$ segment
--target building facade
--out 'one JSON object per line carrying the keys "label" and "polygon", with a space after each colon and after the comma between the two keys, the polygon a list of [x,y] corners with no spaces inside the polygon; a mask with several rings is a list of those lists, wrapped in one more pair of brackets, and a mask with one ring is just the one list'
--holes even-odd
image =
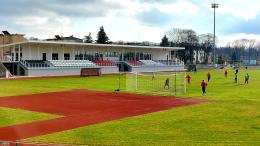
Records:
{"label": "building facade", "polygon": [[100,68],[103,74],[115,73],[129,71],[171,71],[184,68],[182,61],[178,60],[177,56],[170,53],[173,51],[177,51],[185,48],[171,47],[147,46],[117,45],[113,44],[100,44],[86,43],[75,41],[69,41],[59,40],[61,41],[47,40],[43,41],[37,40],[27,40],[21,35],[2,35],[0,39],[4,40],[0,44],[0,59],[1,63],[12,75],[23,76],[52,76],[75,75],[79,75],[82,68]]}

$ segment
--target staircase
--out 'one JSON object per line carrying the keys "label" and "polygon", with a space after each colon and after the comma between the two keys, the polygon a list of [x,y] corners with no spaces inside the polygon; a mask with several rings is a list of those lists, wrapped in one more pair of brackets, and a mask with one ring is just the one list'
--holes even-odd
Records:
{"label": "staircase", "polygon": [[6,68],[3,64],[3,63],[0,62],[0,78],[7,78],[13,76],[11,74]]}

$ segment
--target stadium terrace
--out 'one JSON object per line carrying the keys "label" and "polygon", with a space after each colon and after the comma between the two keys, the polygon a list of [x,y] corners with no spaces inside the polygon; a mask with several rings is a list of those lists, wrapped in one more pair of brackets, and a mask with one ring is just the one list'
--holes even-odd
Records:
{"label": "stadium terrace", "polygon": [[62,39],[34,40],[27,40],[22,34],[11,34],[5,30],[0,36],[0,69],[1,75],[6,77],[11,76],[63,76],[80,75],[83,69],[94,69],[99,70],[100,74],[109,74],[121,72],[141,72],[168,71],[180,70],[185,68],[182,61],[177,58],[176,52],[185,48],[175,47],[145,46],[124,45],[112,44],[104,44],[84,43],[78,39],[73,37],[61,40]]}

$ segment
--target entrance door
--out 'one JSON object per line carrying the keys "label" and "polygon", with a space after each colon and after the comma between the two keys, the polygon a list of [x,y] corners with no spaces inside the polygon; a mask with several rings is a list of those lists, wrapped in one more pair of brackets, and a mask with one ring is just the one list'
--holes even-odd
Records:
{"label": "entrance door", "polygon": [[42,60],[45,61],[46,61],[46,53],[42,53]]}

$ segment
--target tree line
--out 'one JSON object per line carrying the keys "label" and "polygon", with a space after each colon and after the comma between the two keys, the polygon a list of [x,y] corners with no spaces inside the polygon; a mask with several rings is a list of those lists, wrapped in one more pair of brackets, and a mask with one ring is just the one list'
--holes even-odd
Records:
{"label": "tree line", "polygon": [[[185,62],[183,63],[198,63],[198,62],[194,62],[194,59],[195,53],[198,54],[199,50],[204,52],[203,58],[204,56],[202,64],[203,63],[207,64],[210,60],[209,60],[212,55],[212,53],[214,46],[214,35],[209,33],[205,34],[197,35],[197,34],[194,30],[190,29],[186,29],[174,28],[166,33],[162,39],[160,45],[160,46],[173,47],[185,47],[185,50],[178,51],[177,55]],[[199,61],[198,60],[198,58],[195,58],[195,60]],[[198,55],[195,56],[197,57],[199,56]]]}
{"label": "tree line", "polygon": [[[96,43],[101,44],[109,44],[113,42],[109,41],[109,38],[106,33],[103,26],[101,26],[100,29],[97,34],[97,38]],[[85,43],[92,43],[94,42],[90,32],[89,33],[86,37],[85,35],[84,42]]]}
{"label": "tree line", "polygon": [[216,52],[218,56],[219,63],[225,63],[223,62],[234,63],[240,63],[244,61],[245,60],[260,60],[260,43],[253,39],[239,39],[228,43],[225,47],[218,48]]}
{"label": "tree line", "polygon": [[[171,47],[183,47],[186,49],[177,52],[178,57],[186,63],[196,63],[198,62],[194,62],[194,58],[196,52],[197,55],[199,51],[203,51],[204,52],[203,59],[203,63],[207,64],[210,60],[209,60],[212,55],[212,51],[214,47],[214,35],[209,33],[205,34],[197,35],[197,34],[194,30],[190,29],[185,29],[175,28],[169,31],[168,31],[166,35],[164,35],[161,41],[160,46]],[[99,31],[97,34],[97,39],[95,42],[101,44],[107,44],[112,43],[109,39],[109,38],[106,33],[103,26],[101,26]],[[94,42],[91,35],[91,33],[90,33],[86,36],[85,37],[84,42],[87,43],[92,43]],[[156,43],[144,42],[139,42],[135,43],[129,43],[132,45],[153,45]],[[198,60],[198,58],[195,59],[196,60]],[[195,56],[198,57],[198,55]]]}

